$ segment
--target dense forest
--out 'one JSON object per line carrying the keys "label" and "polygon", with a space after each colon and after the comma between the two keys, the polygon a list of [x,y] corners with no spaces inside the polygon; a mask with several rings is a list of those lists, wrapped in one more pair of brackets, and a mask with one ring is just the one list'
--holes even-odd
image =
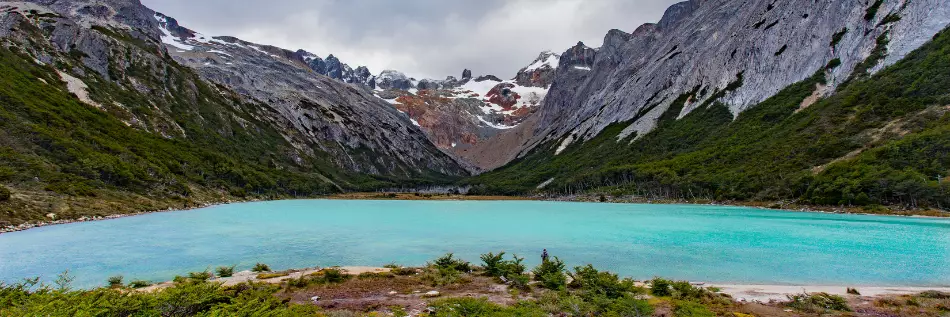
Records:
{"label": "dense forest", "polygon": [[[634,195],[651,199],[739,201],[763,201],[790,200],[809,205],[947,209],[950,204],[950,89],[950,33],[945,30],[901,61],[870,76],[867,72],[886,55],[887,36],[882,36],[868,60],[858,65],[853,76],[833,94],[803,108],[803,101],[826,81],[826,70],[819,71],[808,79],[791,86],[734,118],[725,105],[712,100],[677,120],[682,106],[696,91],[684,93],[659,120],[658,127],[649,134],[618,139],[618,134],[632,122],[615,123],[587,142],[576,142],[559,155],[553,155],[559,142],[550,142],[502,168],[465,181],[475,187],[472,192],[509,195],[542,194],[554,195],[593,194],[620,196]],[[832,61],[825,70],[840,67],[840,62]],[[732,85],[741,85],[741,77]]]}

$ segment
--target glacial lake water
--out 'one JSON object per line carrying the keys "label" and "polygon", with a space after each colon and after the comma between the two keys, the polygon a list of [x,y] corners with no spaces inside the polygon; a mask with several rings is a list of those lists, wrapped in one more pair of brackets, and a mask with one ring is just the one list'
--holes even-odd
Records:
{"label": "glacial lake water", "polygon": [[640,280],[656,276],[697,281],[760,284],[884,286],[950,286],[950,219],[936,219],[788,212],[736,207],[681,205],[606,204],[523,201],[386,201],[296,200],[225,205],[195,210],[159,213],[104,221],[59,225],[0,235],[0,280],[8,283],[37,276],[50,283],[65,269],[76,277],[73,287],[103,286],[108,276],[121,274],[127,279],[162,281],[190,272],[232,264],[244,271],[260,261],[278,269],[341,265],[381,266],[392,262],[415,266],[448,252],[478,264],[480,253],[503,251],[524,256],[529,266],[537,265],[542,247],[571,266],[589,264]]}

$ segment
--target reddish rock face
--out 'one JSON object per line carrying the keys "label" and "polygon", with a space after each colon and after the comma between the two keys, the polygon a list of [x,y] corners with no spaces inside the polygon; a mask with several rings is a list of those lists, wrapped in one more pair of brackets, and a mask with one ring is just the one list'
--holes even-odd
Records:
{"label": "reddish rock face", "polygon": [[506,111],[512,110],[522,96],[511,90],[515,85],[508,83],[502,83],[497,85],[488,92],[486,102],[500,106]]}

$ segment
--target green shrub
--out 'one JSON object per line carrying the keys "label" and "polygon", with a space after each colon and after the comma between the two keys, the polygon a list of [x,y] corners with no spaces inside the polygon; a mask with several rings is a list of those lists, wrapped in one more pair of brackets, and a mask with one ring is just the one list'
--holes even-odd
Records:
{"label": "green shrub", "polygon": [[345,281],[348,277],[348,275],[344,274],[341,270],[333,268],[328,268],[318,271],[326,281],[330,283],[339,283]]}
{"label": "green shrub", "polygon": [[234,273],[235,266],[231,265],[233,266],[222,266],[217,268],[216,271],[218,277],[226,278],[227,277],[232,277]]}
{"label": "green shrub", "polygon": [[495,277],[502,277],[509,278],[521,275],[523,275],[526,269],[523,263],[524,257],[520,258],[513,254],[513,260],[505,260],[503,259],[505,252],[501,252],[496,255],[492,253],[482,254],[481,258],[484,264],[483,267],[485,270],[485,275]]}
{"label": "green shrub", "polygon": [[114,288],[118,288],[124,286],[124,281],[123,283],[124,277],[121,275],[115,275],[117,276],[112,276],[108,278],[107,282],[108,282],[109,287]]}
{"label": "green shrub", "polygon": [[252,268],[252,272],[267,272],[271,271],[270,267],[266,264],[262,263],[256,263],[254,267]]}
{"label": "green shrub", "polygon": [[650,282],[650,293],[655,296],[660,297],[669,297],[673,295],[672,288],[672,281],[656,277]]}
{"label": "green shrub", "polygon": [[0,186],[0,201],[6,201],[10,199],[12,194],[10,190],[3,186]]}
{"label": "green shrub", "polygon": [[541,264],[534,269],[532,271],[535,280],[541,282],[542,287],[554,290],[563,289],[566,284],[565,265],[556,255],[553,259],[544,260]]}
{"label": "green shrub", "polygon": [[676,300],[674,303],[673,312],[673,316],[678,317],[714,317],[717,315],[711,311],[705,306],[695,302],[689,301]]}
{"label": "green shrub", "polygon": [[195,281],[206,281],[214,277],[214,276],[210,271],[206,270],[205,271],[199,272],[191,272],[188,274],[188,278]]}
{"label": "green shrub", "polygon": [[831,47],[834,48],[838,45],[843,38],[846,33],[847,35],[848,29],[849,28],[843,28],[843,29],[837,32],[833,35],[831,43]]}
{"label": "green shrub", "polygon": [[941,291],[929,290],[930,291],[925,291],[919,294],[919,297],[933,299],[950,299],[950,293],[942,292]]}
{"label": "green shrub", "polygon": [[390,272],[396,275],[402,276],[413,275],[417,274],[418,272],[419,271],[415,268],[403,267],[399,267],[395,268],[391,268]]}
{"label": "green shrub", "polygon": [[454,253],[448,253],[443,256],[435,260],[432,264],[438,267],[443,268],[449,268],[463,272],[471,271],[471,267],[469,263],[463,260],[454,258]]}
{"label": "green shrub", "polygon": [[129,287],[136,289],[141,288],[147,287],[152,285],[149,281],[141,280],[134,280],[129,283]]}
{"label": "green shrub", "polygon": [[850,307],[847,305],[847,301],[843,297],[824,293],[816,293],[812,294],[808,294],[788,295],[789,302],[785,304],[787,306],[801,311],[815,313],[824,313],[830,311],[851,311]]}
{"label": "green shrub", "polygon": [[643,290],[636,287],[633,280],[629,279],[621,279],[615,274],[606,271],[602,272],[595,269],[592,265],[588,264],[587,266],[581,267],[575,267],[574,273],[568,273],[572,278],[571,287],[583,291],[586,296],[603,296],[609,299],[617,299],[631,293],[643,293]]}
{"label": "green shrub", "polygon": [[442,267],[434,265],[430,265],[424,268],[420,278],[422,281],[432,286],[443,286],[456,284],[462,281],[462,273],[451,267]]}

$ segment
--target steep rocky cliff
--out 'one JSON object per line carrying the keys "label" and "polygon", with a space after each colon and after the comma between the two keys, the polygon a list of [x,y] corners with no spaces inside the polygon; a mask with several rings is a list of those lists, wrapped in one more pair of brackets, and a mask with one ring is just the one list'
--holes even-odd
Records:
{"label": "steep rocky cliff", "polygon": [[603,47],[595,51],[580,44],[563,54],[554,83],[543,107],[532,146],[554,140],[566,146],[576,140],[590,140],[612,123],[627,122],[622,136],[636,134],[641,136],[655,128],[657,120],[665,113],[680,96],[696,90],[697,94],[675,115],[681,117],[702,106],[715,102],[725,103],[735,116],[792,84],[803,80],[828,67],[828,84],[816,88],[816,95],[828,96],[855,74],[876,71],[899,60],[930,39],[950,22],[950,6],[944,0],[898,1],[837,0],[833,1],[761,1],[693,0],[673,5],[658,23],[643,25],[631,33],[613,29],[606,35]]}

